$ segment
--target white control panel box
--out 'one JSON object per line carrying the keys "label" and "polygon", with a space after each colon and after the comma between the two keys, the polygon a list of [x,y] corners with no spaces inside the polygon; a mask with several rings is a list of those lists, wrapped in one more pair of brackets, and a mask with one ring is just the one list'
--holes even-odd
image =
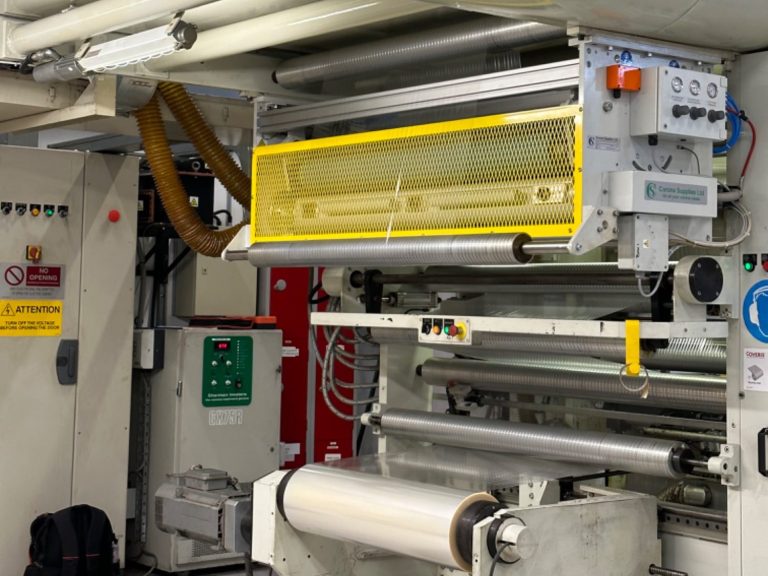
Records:
{"label": "white control panel box", "polygon": [[699,217],[715,218],[717,214],[717,182],[716,178],[655,172],[633,171],[622,171],[609,173],[609,183],[610,205],[621,212],[628,213],[662,214],[672,216]]}
{"label": "white control panel box", "polygon": [[641,90],[631,95],[631,109],[630,130],[632,136],[645,136],[656,135],[660,138],[684,138],[715,141],[725,140],[727,136],[726,125],[726,103],[727,79],[723,76],[678,68],[668,67],[642,69]]}

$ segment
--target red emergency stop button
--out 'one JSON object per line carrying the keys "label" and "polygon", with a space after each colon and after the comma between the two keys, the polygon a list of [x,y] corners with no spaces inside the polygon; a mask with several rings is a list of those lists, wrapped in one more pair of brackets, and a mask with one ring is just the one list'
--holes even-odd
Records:
{"label": "red emergency stop button", "polygon": [[113,223],[117,223],[120,219],[121,218],[121,214],[118,210],[112,209],[114,210],[110,210],[108,214],[108,218],[109,222]]}

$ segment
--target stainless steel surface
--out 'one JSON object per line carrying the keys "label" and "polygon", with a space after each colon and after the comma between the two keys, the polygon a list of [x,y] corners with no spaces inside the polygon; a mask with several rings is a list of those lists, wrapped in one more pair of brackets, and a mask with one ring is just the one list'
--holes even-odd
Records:
{"label": "stainless steel surface", "polygon": [[379,239],[259,243],[252,245],[248,252],[248,259],[254,266],[267,267],[340,266],[380,266],[385,263],[389,266],[407,265],[496,264],[524,264],[528,259],[519,248],[530,239],[525,235],[499,234],[482,236],[406,237]]}
{"label": "stainless steel surface", "polygon": [[541,458],[601,465],[644,474],[674,478],[681,477],[674,464],[675,454],[684,448],[683,443],[606,433],[578,431],[570,429],[457,416],[398,409],[391,409],[380,415],[380,429],[383,434],[410,438],[414,440],[458,447],[504,453],[532,455]]}
{"label": "stainless steel surface", "polygon": [[386,70],[393,67],[446,59],[492,49],[508,49],[565,37],[563,28],[543,24],[494,18],[483,18],[447,27],[387,38],[363,45],[358,45],[296,58],[284,62],[275,70],[274,79],[284,87],[295,88],[311,84],[340,78]]}
{"label": "stainless steel surface", "polygon": [[[653,427],[647,427],[642,430],[647,435],[656,437],[674,439],[684,441],[699,441],[719,443],[726,443],[726,438],[725,434],[720,435],[718,434],[702,432],[695,432],[688,430],[682,430]],[[712,425],[711,429],[715,430],[719,428]],[[718,425],[721,423],[713,423]],[[723,432],[725,428],[723,425]]]}
{"label": "stainless steel surface", "polygon": [[578,88],[579,68],[577,59],[560,62],[478,76],[341,99],[262,111],[258,118],[258,128],[264,133],[284,132],[289,130],[312,125],[411,111],[430,109],[441,106],[470,103],[513,96],[531,95],[549,91]]}
{"label": "stainless steel surface", "polygon": [[467,384],[479,390],[492,391],[507,391],[578,398],[586,398],[659,407],[698,409],[721,413],[725,412],[725,378],[713,376],[698,376],[652,372],[648,374],[650,383],[647,398],[635,391],[642,387],[644,378],[625,377],[623,386],[620,376],[621,365],[607,366],[600,363],[588,368],[578,364],[571,367],[532,366],[525,364],[484,362],[472,360],[433,358],[424,363],[421,372],[424,381],[435,386],[446,386],[454,384]]}
{"label": "stainless steel surface", "polygon": [[565,254],[569,253],[567,242],[533,242],[524,246],[523,250],[527,254],[532,256],[539,255]]}

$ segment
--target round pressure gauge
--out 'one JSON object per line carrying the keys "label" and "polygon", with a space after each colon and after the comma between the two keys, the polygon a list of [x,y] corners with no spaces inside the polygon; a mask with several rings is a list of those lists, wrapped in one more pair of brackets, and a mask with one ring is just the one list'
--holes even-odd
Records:
{"label": "round pressure gauge", "polygon": [[697,96],[700,94],[701,86],[699,81],[694,79],[690,83],[689,88],[692,95]]}
{"label": "round pressure gauge", "polygon": [[675,92],[679,93],[682,90],[683,86],[683,80],[679,77],[675,76],[672,80],[672,88]]}
{"label": "round pressure gauge", "polygon": [[718,93],[718,88],[716,84],[712,82],[710,82],[707,87],[707,93],[709,97],[709,98],[713,99],[717,97]]}

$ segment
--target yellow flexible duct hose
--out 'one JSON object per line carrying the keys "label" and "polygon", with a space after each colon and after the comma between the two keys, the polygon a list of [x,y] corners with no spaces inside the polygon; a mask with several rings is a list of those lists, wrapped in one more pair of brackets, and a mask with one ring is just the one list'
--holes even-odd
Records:
{"label": "yellow flexible duct hose", "polygon": [[[169,143],[166,135],[157,92],[146,106],[136,112],[136,116],[144,147],[163,206],[182,240],[194,251],[207,256],[218,257],[235,236],[244,223],[219,231],[210,230],[201,219],[195,209],[190,206],[188,196],[185,192],[174,163]],[[220,179],[220,174],[215,172]]]}
{"label": "yellow flexible duct hose", "polygon": [[234,198],[246,209],[250,210],[251,188],[251,182],[249,177],[242,171],[222,145],[198,109],[195,103],[181,84],[166,82],[160,82],[158,89],[167,105],[187,136],[190,140],[205,162]]}

